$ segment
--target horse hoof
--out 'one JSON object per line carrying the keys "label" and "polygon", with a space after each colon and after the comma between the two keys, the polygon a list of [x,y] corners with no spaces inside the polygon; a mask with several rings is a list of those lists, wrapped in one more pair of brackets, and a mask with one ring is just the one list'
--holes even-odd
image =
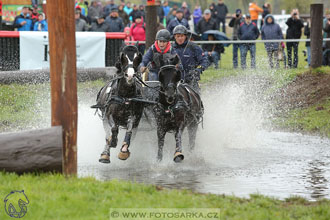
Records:
{"label": "horse hoof", "polygon": [[99,158],[99,162],[104,163],[110,163],[110,156],[106,154],[102,154],[100,160]]}
{"label": "horse hoof", "polygon": [[128,151],[124,152],[120,151],[122,152],[119,152],[118,157],[120,160],[127,160],[129,158],[130,154],[130,152]]}
{"label": "horse hoof", "polygon": [[184,161],[184,155],[180,152],[176,152],[174,156],[174,162],[178,163],[182,161],[183,159]]}

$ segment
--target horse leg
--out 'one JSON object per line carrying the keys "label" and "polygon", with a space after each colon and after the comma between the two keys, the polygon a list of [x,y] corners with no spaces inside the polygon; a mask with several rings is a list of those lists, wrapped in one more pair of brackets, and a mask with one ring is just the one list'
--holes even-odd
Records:
{"label": "horse leg", "polygon": [[184,123],[181,123],[181,124],[177,130],[175,134],[176,147],[174,156],[174,160],[176,163],[180,162],[184,159],[184,155],[182,153],[182,135],[184,128]]}
{"label": "horse leg", "polygon": [[115,123],[111,115],[108,117],[110,118],[106,117],[104,118],[103,123],[104,128],[106,133],[106,144],[104,149],[99,160],[99,162],[104,163],[110,163],[110,147],[115,148],[117,144],[118,128],[118,127]]}
{"label": "horse leg", "polygon": [[198,125],[194,120],[188,127],[189,141],[190,151],[193,151],[195,147],[195,142],[197,133]]}
{"label": "horse leg", "polygon": [[158,151],[157,160],[160,162],[162,160],[163,156],[163,151],[164,141],[166,133],[161,127],[162,126],[157,126],[157,130],[158,142]]}
{"label": "horse leg", "polygon": [[122,160],[125,160],[129,158],[130,154],[129,150],[127,149],[129,148],[132,135],[133,131],[133,125],[135,121],[135,116],[131,116],[133,115],[129,116],[127,125],[127,129],[122,147],[118,155],[118,158]]}

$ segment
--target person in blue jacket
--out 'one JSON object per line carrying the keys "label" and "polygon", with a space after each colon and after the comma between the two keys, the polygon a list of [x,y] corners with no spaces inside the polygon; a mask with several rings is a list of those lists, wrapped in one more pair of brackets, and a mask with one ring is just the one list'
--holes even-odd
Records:
{"label": "person in blue jacket", "polygon": [[190,85],[198,92],[200,91],[198,83],[200,79],[200,75],[208,66],[208,59],[206,55],[205,57],[202,50],[199,46],[188,39],[188,32],[187,28],[182,25],[179,25],[174,28],[173,33],[175,39],[175,43],[173,44],[173,48],[180,58],[183,70],[181,77],[184,81],[186,83]]}
{"label": "person in blue jacket", "polygon": [[148,66],[149,72],[148,77],[148,81],[158,81],[158,73],[163,64],[165,64],[165,61],[171,58],[175,53],[170,42],[171,36],[168,30],[164,29],[158,31],[156,35],[156,39],[155,43],[151,46],[143,57],[142,61],[140,65],[140,70],[143,74]]}
{"label": "person in blue jacket", "polygon": [[38,19],[38,20],[39,21],[35,22],[34,26],[33,31],[48,31],[48,25],[46,20],[45,19],[45,15],[46,14],[43,13],[39,14]]}
{"label": "person in blue jacket", "polygon": [[167,27],[167,29],[171,34],[172,36],[174,28],[179,25],[183,25],[184,26],[189,30],[190,28],[188,22],[183,16],[183,10],[179,9],[178,9],[176,13],[176,17],[170,21],[170,22]]}
{"label": "person in blue jacket", "polygon": [[[241,40],[255,40],[259,37],[260,33],[255,23],[251,21],[251,17],[248,13],[245,17],[245,21],[241,23],[240,27],[238,31],[238,38]],[[255,68],[256,66],[256,57],[255,59],[256,53],[256,44],[254,43],[244,43],[240,45],[241,59],[241,65],[244,70],[246,67],[246,60],[247,52],[250,51],[251,59],[251,68]]]}
{"label": "person in blue jacket", "polygon": [[16,17],[13,24],[14,28],[17,28],[18,31],[31,31],[33,27],[32,26],[32,21],[28,12],[29,10],[29,8],[25,6],[25,8],[24,6],[20,15]]}

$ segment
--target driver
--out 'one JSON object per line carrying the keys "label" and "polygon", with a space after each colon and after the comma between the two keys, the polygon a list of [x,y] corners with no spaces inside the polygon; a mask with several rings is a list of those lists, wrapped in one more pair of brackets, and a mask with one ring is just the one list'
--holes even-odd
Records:
{"label": "driver", "polygon": [[173,33],[175,40],[175,44],[174,42],[173,48],[180,58],[181,59],[181,63],[183,67],[183,71],[181,77],[184,81],[184,82],[188,84],[194,88],[196,92],[200,93],[198,82],[200,79],[200,74],[206,69],[208,65],[208,61],[207,57],[203,55],[202,49],[196,44],[192,42],[187,38],[188,32],[185,26],[179,25],[174,28]]}
{"label": "driver", "polygon": [[148,78],[149,81],[158,81],[158,73],[161,67],[167,64],[166,62],[171,56],[176,54],[174,50],[173,50],[170,42],[171,36],[170,32],[165,29],[163,29],[158,31],[156,35],[156,39],[155,43],[151,46],[143,57],[142,62],[140,65],[140,69],[141,73],[145,72],[148,66],[149,71]]}

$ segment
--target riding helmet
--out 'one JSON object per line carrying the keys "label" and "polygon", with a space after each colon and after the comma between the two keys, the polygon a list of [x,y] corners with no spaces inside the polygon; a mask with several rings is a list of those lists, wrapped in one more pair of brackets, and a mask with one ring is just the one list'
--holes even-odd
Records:
{"label": "riding helmet", "polygon": [[187,28],[185,26],[181,25],[177,25],[174,29],[173,31],[173,35],[178,34],[182,34],[187,35],[188,33]]}
{"label": "riding helmet", "polygon": [[156,40],[165,41],[170,41],[171,37],[171,36],[170,32],[166,29],[161,29],[163,30],[159,30],[156,35]]}

